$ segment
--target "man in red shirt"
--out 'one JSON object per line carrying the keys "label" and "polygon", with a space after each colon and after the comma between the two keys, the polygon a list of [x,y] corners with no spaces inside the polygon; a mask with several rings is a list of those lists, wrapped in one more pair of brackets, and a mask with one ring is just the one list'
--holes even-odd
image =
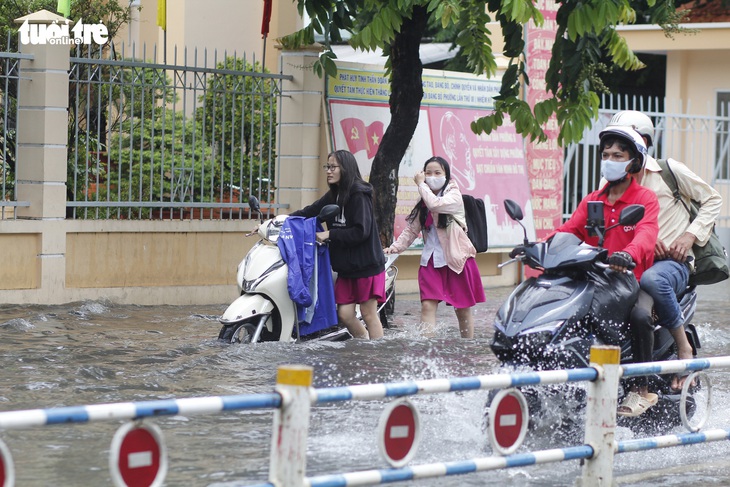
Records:
{"label": "man in red shirt", "polygon": [[[607,272],[605,277],[612,283],[606,284],[607,294],[618,294],[615,290],[626,290],[615,305],[623,309],[633,308],[637,298],[644,299],[638,292],[638,282],[643,272],[653,264],[655,243],[657,239],[659,206],[657,198],[653,191],[638,184],[630,175],[641,171],[646,161],[647,148],[640,134],[630,127],[610,127],[600,133],[601,167],[603,176],[609,183],[584,198],[569,220],[555,231],[572,233],[590,245],[597,245],[599,237],[589,236],[585,227],[588,219],[588,201],[602,201],[606,228],[617,223],[622,209],[631,204],[642,204],[645,208],[644,218],[634,226],[619,226],[605,233],[604,246],[609,252],[608,264],[614,272]],[[643,376],[636,378],[617,413],[626,416],[638,416],[657,403],[657,395],[649,392],[647,378]],[[643,321],[634,320],[631,316],[632,353],[634,362],[647,362],[652,360],[653,340],[653,328]],[[632,274],[627,272],[632,263],[636,264]]]}

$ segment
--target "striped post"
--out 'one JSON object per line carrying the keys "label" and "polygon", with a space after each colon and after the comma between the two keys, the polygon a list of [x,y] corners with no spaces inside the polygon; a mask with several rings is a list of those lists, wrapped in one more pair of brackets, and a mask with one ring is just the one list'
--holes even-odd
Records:
{"label": "striped post", "polygon": [[269,474],[269,482],[277,486],[296,487],[301,487],[305,486],[307,440],[310,414],[311,402],[314,395],[311,389],[313,372],[312,366],[283,365],[278,368],[276,390],[281,396],[281,407],[274,412],[274,417]]}
{"label": "striped post", "polygon": [[585,462],[582,475],[582,485],[586,487],[612,486],[613,478],[614,437],[616,424],[616,416],[619,380],[621,372],[620,365],[620,348],[613,346],[593,346],[590,352],[590,359],[591,365],[599,370],[599,377],[588,384],[588,392],[586,408],[585,443],[593,448],[594,455]]}

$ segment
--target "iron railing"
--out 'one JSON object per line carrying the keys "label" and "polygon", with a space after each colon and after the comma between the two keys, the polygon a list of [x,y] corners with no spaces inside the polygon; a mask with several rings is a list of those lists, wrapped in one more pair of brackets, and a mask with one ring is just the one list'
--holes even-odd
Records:
{"label": "iron railing", "polygon": [[22,59],[32,59],[32,56],[8,52],[0,52],[0,220],[16,217],[15,209],[19,206],[26,206],[28,202],[18,202],[15,190],[17,182],[17,161],[18,150],[17,145],[18,93],[18,82],[20,78],[19,66]]}
{"label": "iron railing", "polygon": [[126,60],[123,51],[118,58],[113,52],[87,51],[72,56],[69,77],[69,144],[67,198],[68,217],[87,219],[238,219],[246,217],[248,195],[256,195],[264,204],[276,207],[275,180],[277,108],[284,76],[260,72],[260,63],[235,56],[223,56],[183,52],[181,64],[176,49],[173,64],[137,61],[135,52]]}

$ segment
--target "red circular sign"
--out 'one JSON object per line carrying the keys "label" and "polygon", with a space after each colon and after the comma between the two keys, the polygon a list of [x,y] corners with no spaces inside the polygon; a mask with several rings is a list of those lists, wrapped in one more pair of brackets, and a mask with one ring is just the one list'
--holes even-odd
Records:
{"label": "red circular sign", "polygon": [[167,470],[166,452],[160,431],[157,427],[151,424],[142,424],[128,423],[120,428],[115,435],[112,445],[110,463],[113,478],[115,485],[122,486],[149,487],[161,485]]}
{"label": "red circular sign", "polygon": [[415,452],[415,448],[420,436],[418,414],[414,406],[407,399],[390,404],[381,417],[379,428],[380,448],[382,454],[390,465],[397,467],[404,465],[412,456]]}
{"label": "red circular sign", "polygon": [[5,443],[0,440],[0,487],[13,486],[15,483],[14,467],[12,457],[9,450],[5,444]]}
{"label": "red circular sign", "polygon": [[520,391],[513,389],[500,391],[495,397],[490,407],[490,439],[495,450],[501,454],[511,454],[520,446],[526,433],[528,420],[526,400]]}
{"label": "red circular sign", "polygon": [[147,429],[138,428],[132,430],[127,434],[122,442],[118,459],[118,463],[120,474],[127,485],[134,486],[147,487],[151,486],[156,477],[159,470],[160,462],[160,449],[155,438]]}

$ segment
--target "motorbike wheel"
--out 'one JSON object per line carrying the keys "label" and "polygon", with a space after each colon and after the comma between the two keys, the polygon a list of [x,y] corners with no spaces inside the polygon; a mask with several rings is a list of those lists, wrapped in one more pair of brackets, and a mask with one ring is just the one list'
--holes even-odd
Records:
{"label": "motorbike wheel", "polygon": [[396,290],[395,283],[393,283],[392,290],[392,294],[391,296],[385,304],[383,308],[384,312],[389,316],[393,315],[395,311],[395,302]]}
{"label": "motorbike wheel", "polygon": [[224,326],[221,329],[219,333],[218,340],[228,344],[245,343],[251,343],[252,336],[250,328],[239,324]]}
{"label": "motorbike wheel", "polygon": [[391,328],[388,318],[394,314],[395,300],[395,285],[393,283],[392,294],[388,300],[384,303],[380,309],[379,316],[381,323],[384,328]]}

